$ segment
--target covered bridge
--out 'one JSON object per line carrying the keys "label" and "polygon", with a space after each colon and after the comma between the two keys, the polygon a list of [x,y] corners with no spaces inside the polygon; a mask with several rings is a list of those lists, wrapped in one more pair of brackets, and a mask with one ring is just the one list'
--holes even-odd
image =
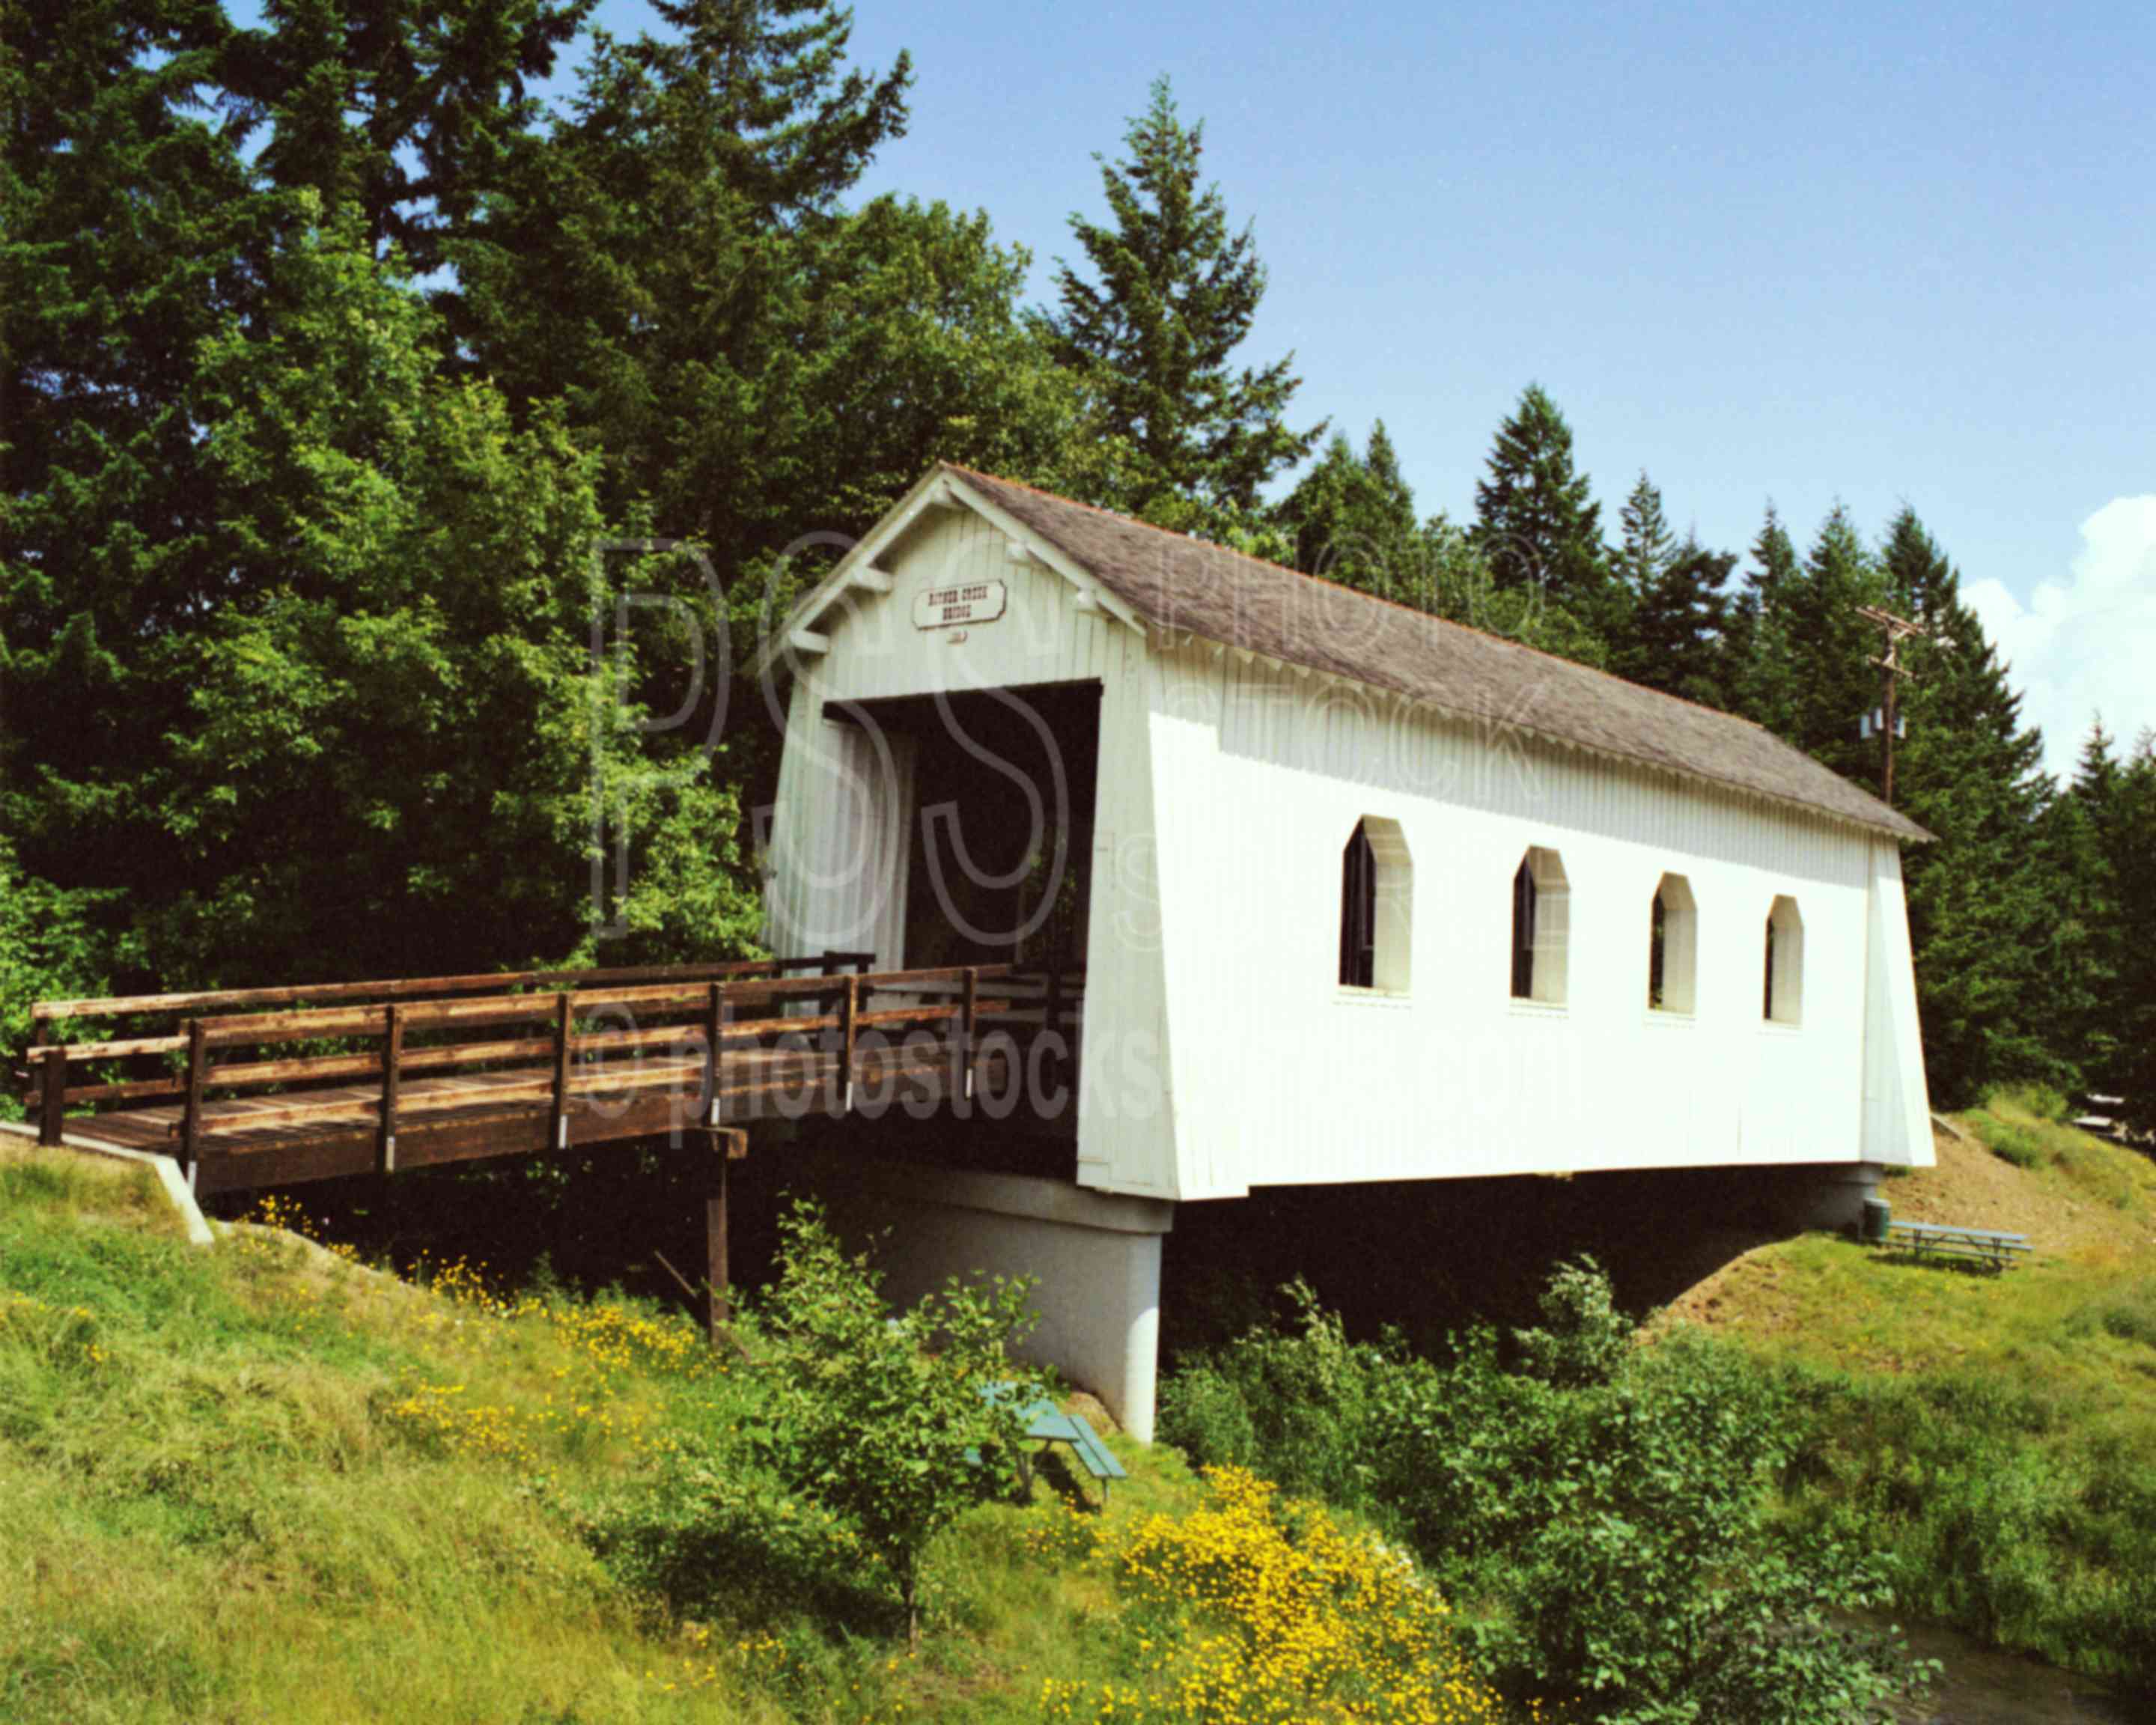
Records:
{"label": "covered bridge", "polygon": [[1067,1162],[954,1168],[930,1154],[860,1185],[908,1220],[894,1246],[901,1282],[981,1266],[1048,1276],[1045,1349],[1142,1434],[1150,1425],[1161,1242],[1178,1204],[1237,1199],[1257,1187],[1632,1168],[1809,1166],[1828,1214],[1853,1209],[1883,1165],[1929,1163],[1928,1113],[1899,850],[1928,835],[1901,814],[1754,725],[1445,620],[1012,482],[939,465],[800,601],[756,661],[788,715],[780,783],[763,845],[772,950],[869,952],[879,971],[1011,963],[1051,974],[1072,1056],[1034,1065],[1012,1126],[1066,1134]]}

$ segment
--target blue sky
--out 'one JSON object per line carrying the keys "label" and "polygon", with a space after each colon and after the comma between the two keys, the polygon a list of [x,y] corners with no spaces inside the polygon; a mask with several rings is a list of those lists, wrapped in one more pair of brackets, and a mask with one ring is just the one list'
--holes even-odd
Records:
{"label": "blue sky", "polygon": [[[2156,720],[2156,9],[2143,5],[1369,5],[1334,13],[1307,5],[901,6],[857,0],[856,51],[877,64],[910,48],[918,69],[909,135],[885,151],[868,185],[988,209],[1002,237],[1032,249],[1043,292],[1071,210],[1101,208],[1094,151],[1113,151],[1155,73],[1172,74],[1185,116],[1205,120],[1209,166],[1238,218],[1251,218],[1272,280],[1250,356],[1296,352],[1305,411],[1362,436],[1383,418],[1425,510],[1466,516],[1492,430],[1529,379],[1541,380],[1567,412],[1609,518],[1642,467],[1661,485],[1674,523],[1731,549],[1748,546],[1771,495],[1803,541],[1837,498],[1875,535],[1903,500],[1913,503],[1957,561],[2063,762],[2094,705],[2124,734]],[[600,21],[625,33],[649,21],[644,0],[601,0]]]}

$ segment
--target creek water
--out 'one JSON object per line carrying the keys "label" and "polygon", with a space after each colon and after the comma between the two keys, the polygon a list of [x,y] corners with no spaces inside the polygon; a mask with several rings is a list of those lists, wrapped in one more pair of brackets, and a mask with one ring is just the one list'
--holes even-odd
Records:
{"label": "creek water", "polygon": [[1941,1661],[1945,1676],[1922,1706],[1903,1714],[1907,1725],[2147,1725],[2156,1719],[2156,1697],[2133,1698],[2103,1690],[2092,1681],[2041,1662],[1985,1647],[1950,1629],[1930,1624],[1903,1625],[1904,1635],[1913,1655]]}

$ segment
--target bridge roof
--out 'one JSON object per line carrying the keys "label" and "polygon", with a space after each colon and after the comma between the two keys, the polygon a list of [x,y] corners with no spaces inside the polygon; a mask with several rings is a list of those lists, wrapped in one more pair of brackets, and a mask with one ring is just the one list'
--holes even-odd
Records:
{"label": "bridge roof", "polygon": [[1271,562],[1001,478],[945,464],[941,471],[1083,569],[1146,622],[1387,691],[1474,721],[1518,731],[1804,809],[1907,841],[1932,838],[1919,824],[1755,723],[1498,637]]}

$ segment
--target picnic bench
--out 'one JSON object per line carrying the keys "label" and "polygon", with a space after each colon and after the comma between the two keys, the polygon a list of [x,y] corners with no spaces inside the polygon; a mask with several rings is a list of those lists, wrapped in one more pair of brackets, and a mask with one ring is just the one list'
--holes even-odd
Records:
{"label": "picnic bench", "polygon": [[[1100,1483],[1104,1507],[1111,1481],[1127,1478],[1127,1472],[1083,1416],[1062,1411],[1052,1399],[1044,1397],[1026,1404],[1020,1412],[1027,1425],[1024,1438],[1042,1446],[1038,1452],[1019,1452],[1020,1481],[1030,1491],[1034,1461],[1057,1445],[1066,1445],[1081,1468]],[[990,1400],[1002,1402],[1015,1391],[1015,1386],[1006,1383],[983,1385],[983,1394]]]}
{"label": "picnic bench", "polygon": [[1938,1224],[1897,1219],[1889,1224],[1887,1244],[1908,1251],[1919,1258],[1942,1257],[1974,1262],[1995,1272],[2028,1255],[2031,1250],[2024,1234],[1951,1224]]}

